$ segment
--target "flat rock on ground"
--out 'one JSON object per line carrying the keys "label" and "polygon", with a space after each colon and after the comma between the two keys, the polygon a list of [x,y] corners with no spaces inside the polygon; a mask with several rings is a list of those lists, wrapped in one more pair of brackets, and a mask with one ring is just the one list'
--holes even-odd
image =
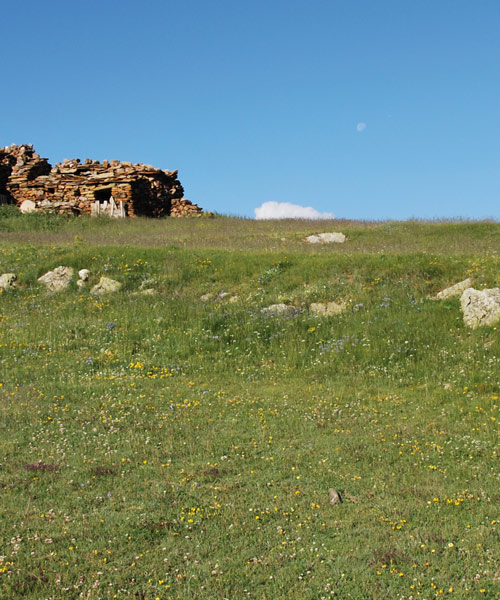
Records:
{"label": "flat rock on ground", "polygon": [[206,302],[212,300],[216,302],[223,300],[226,300],[230,302],[235,302],[239,299],[237,295],[233,295],[229,292],[223,290],[217,293],[213,292],[209,292],[201,296],[200,299],[201,301]]}
{"label": "flat rock on ground", "polygon": [[293,312],[297,309],[295,306],[289,305],[282,303],[274,304],[267,307],[262,308],[261,311],[262,313],[273,314],[288,314]]}
{"label": "flat rock on ground", "polygon": [[447,299],[454,297],[459,297],[467,289],[472,287],[473,282],[471,278],[468,278],[464,280],[444,289],[436,294],[432,299],[438,300],[442,300]]}
{"label": "flat rock on ground", "polygon": [[312,303],[309,308],[310,312],[318,316],[328,316],[337,315],[345,311],[347,307],[345,303],[339,303],[332,301],[331,302],[319,303]]}
{"label": "flat rock on ground", "polygon": [[333,232],[329,233],[322,233],[314,235],[311,235],[306,238],[306,241],[313,244],[320,243],[344,243],[347,238],[343,233],[339,232]]}
{"label": "flat rock on ground", "polygon": [[483,326],[490,326],[500,322],[500,288],[494,288],[481,290],[477,290],[473,288],[468,288],[463,293],[461,297],[461,307],[465,324],[469,327],[473,329]]}
{"label": "flat rock on ground", "polygon": [[157,294],[157,290],[153,288],[143,288],[145,289],[140,289],[136,291],[131,294],[133,296],[153,296]]}

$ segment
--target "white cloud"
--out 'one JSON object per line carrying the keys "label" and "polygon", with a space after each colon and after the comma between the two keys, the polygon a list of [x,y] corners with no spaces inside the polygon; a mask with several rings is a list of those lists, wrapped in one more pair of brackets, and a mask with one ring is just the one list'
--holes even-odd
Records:
{"label": "white cloud", "polygon": [[365,122],[359,122],[356,128],[359,133],[363,132],[366,128],[367,126]]}
{"label": "white cloud", "polygon": [[255,218],[258,220],[269,219],[309,219],[313,220],[322,219],[333,219],[335,214],[326,212],[322,213],[311,207],[306,207],[286,202],[269,201],[264,203],[259,207],[255,208]]}

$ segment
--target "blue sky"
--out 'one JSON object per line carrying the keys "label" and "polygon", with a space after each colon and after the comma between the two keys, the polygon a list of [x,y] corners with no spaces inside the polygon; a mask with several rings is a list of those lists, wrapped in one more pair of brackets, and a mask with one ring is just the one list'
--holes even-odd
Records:
{"label": "blue sky", "polygon": [[33,143],[37,151],[54,163],[66,157],[131,160],[178,171],[187,197],[207,210],[253,218],[255,209],[268,201],[306,206],[344,218],[365,219],[450,218],[500,218],[500,2],[496,0],[274,0],[245,2],[224,0],[107,0],[79,2],[27,0],[2,6],[2,91],[0,95],[0,146],[16,143]]}

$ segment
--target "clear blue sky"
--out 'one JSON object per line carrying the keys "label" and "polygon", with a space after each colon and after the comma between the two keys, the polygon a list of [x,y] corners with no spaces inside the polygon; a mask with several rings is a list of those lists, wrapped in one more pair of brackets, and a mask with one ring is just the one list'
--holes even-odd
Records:
{"label": "clear blue sky", "polygon": [[352,219],[392,219],[448,217],[500,218],[500,6],[499,0],[242,0],[88,0],[84,2],[26,0],[2,3],[2,29],[0,115],[0,146],[16,143],[33,143],[37,151],[54,163],[66,157],[131,160],[169,169],[177,168],[188,198],[210,211],[253,217],[255,207],[270,201],[294,203]]}

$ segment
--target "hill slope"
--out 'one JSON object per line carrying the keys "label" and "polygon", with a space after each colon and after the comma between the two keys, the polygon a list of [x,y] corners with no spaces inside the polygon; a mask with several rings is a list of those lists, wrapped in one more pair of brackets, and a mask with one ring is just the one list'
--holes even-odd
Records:
{"label": "hill slope", "polygon": [[[441,288],[471,276],[477,288],[500,286],[499,223],[451,223],[257,222],[233,219],[116,222],[50,218],[19,218],[6,210],[0,221],[0,273],[16,272],[18,289],[0,294],[1,471],[4,511],[2,522],[2,597],[181,598],[491,598],[498,583],[498,432],[500,381],[500,345],[498,328],[466,329],[456,299],[438,302],[427,299]],[[74,280],[66,291],[50,295],[37,282],[38,276],[59,265],[90,269],[90,284],[80,289]],[[310,246],[303,237],[323,231],[343,231],[349,239],[344,245]],[[102,275],[122,282],[121,292],[96,298],[89,291]],[[344,306],[342,314],[318,317],[311,305],[329,302]],[[332,486],[343,495],[343,505],[330,505],[328,491]],[[261,310],[279,304],[290,307],[283,315]]]}

